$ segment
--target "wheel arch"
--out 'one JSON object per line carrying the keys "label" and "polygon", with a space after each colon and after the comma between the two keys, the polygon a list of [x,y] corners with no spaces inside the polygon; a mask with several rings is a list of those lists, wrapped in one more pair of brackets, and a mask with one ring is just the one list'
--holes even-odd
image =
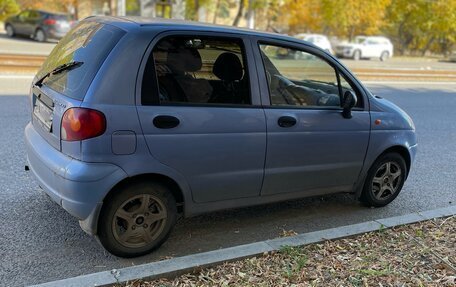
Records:
{"label": "wheel arch", "polygon": [[[119,182],[115,185],[113,187],[106,195],[103,201],[105,201],[119,190],[128,185],[133,184],[140,182],[144,182],[151,181],[159,183],[164,185],[168,187],[175,199],[178,206],[183,205],[185,198],[181,188],[177,182],[168,176],[162,174],[156,173],[143,173],[145,174],[140,174],[125,178]],[[178,210],[179,212],[182,210]]]}
{"label": "wheel arch", "polygon": [[142,174],[139,174],[129,177],[124,178],[117,183],[108,191],[104,197],[102,202],[98,203],[97,207],[91,213],[88,218],[79,221],[81,228],[87,233],[91,235],[97,235],[98,231],[98,226],[100,215],[105,203],[117,192],[127,185],[148,181],[152,181],[160,183],[164,185],[169,188],[176,201],[176,206],[178,214],[184,214],[185,210],[184,209],[186,199],[183,190],[177,182],[168,176],[162,174],[156,173],[146,173]]}
{"label": "wheel arch", "polygon": [[363,168],[363,172],[361,172],[360,179],[356,184],[354,190],[353,195],[354,193],[355,198],[359,198],[363,189],[367,174],[373,164],[382,156],[388,153],[397,153],[404,158],[406,165],[407,171],[406,180],[410,171],[412,160],[410,153],[407,147],[397,144],[386,148],[371,160],[367,167]]}

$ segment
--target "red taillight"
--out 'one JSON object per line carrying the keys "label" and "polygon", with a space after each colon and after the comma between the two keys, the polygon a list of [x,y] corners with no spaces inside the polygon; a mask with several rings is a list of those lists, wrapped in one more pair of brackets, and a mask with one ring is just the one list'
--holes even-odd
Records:
{"label": "red taillight", "polygon": [[65,141],[78,141],[87,139],[95,137],[101,135],[105,132],[106,128],[106,120],[104,114],[96,110],[89,109],[85,108],[69,108],[64,114],[62,119],[61,128],[61,139]]}
{"label": "red taillight", "polygon": [[58,22],[54,19],[45,19],[43,22],[44,24],[49,25],[54,25]]}

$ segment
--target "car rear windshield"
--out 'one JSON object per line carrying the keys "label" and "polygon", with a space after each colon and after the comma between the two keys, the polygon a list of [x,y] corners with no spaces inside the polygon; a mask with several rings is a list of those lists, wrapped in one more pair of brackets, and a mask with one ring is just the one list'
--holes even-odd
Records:
{"label": "car rear windshield", "polygon": [[89,21],[83,21],[62,38],[45,61],[37,75],[37,80],[60,65],[75,61],[84,63],[80,66],[52,75],[45,80],[43,84],[60,93],[74,99],[82,100],[98,70],[110,52],[120,39],[125,33],[125,31],[110,25]]}

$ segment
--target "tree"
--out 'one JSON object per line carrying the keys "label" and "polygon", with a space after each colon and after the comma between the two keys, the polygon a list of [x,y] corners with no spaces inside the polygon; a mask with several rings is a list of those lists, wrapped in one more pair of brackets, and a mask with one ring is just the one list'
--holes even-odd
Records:
{"label": "tree", "polygon": [[322,33],[345,37],[352,39],[355,35],[362,34],[370,35],[378,33],[382,27],[385,19],[385,8],[390,4],[391,0],[372,0],[368,1],[360,0],[288,0],[283,6],[283,14],[287,19],[289,27],[289,32],[294,33],[305,32]]}
{"label": "tree", "polygon": [[245,3],[246,0],[239,0],[239,6],[238,11],[236,15],[232,25],[234,26],[238,26],[242,16],[243,16],[244,11]]}
{"label": "tree", "polygon": [[282,13],[282,17],[285,16],[287,23],[289,27],[289,33],[293,33],[312,32],[322,32],[324,28],[324,23],[322,11],[322,4],[320,0],[293,0],[285,3],[281,10],[285,12]]}
{"label": "tree", "polygon": [[15,0],[0,0],[0,21],[4,21],[7,18],[18,13],[20,10],[18,5]]}
{"label": "tree", "polygon": [[449,52],[456,42],[456,0],[433,0],[435,1],[421,0],[410,1],[404,0],[393,0],[387,11],[387,21],[384,30],[394,41],[400,54],[408,52],[414,53],[418,52],[424,56],[429,50],[445,54]]}
{"label": "tree", "polygon": [[24,9],[42,9],[50,11],[61,12],[67,13],[71,11],[71,8],[75,8],[77,3],[77,0],[43,0],[39,1],[33,0],[17,0],[17,2],[23,10]]}
{"label": "tree", "polygon": [[139,15],[140,11],[140,5],[139,0],[126,0],[126,14],[129,15]]}
{"label": "tree", "polygon": [[368,1],[358,0],[321,0],[321,9],[324,23],[326,24],[329,31],[338,36],[347,37],[351,40],[354,36],[362,34],[369,35],[373,35],[379,33],[385,21],[385,12],[386,8],[391,2],[391,0],[372,0]]}
{"label": "tree", "polygon": [[229,0],[217,0],[216,3],[214,11],[213,21],[211,22],[216,23],[217,23],[217,19],[220,18],[228,18],[230,15],[230,8],[235,5],[234,2],[233,2]]}

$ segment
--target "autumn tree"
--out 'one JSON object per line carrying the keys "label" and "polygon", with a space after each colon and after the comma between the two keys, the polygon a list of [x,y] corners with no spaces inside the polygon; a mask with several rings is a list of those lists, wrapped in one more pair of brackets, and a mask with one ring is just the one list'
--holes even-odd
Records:
{"label": "autumn tree", "polygon": [[211,0],[185,0],[185,18],[190,20],[199,21],[199,12],[200,8],[204,7],[206,8],[210,6],[211,6],[212,2]]}
{"label": "autumn tree", "polygon": [[387,11],[387,23],[384,30],[394,41],[400,54],[408,52],[418,52],[423,56],[427,51],[432,50],[436,52],[448,53],[451,48],[456,42],[456,0],[434,0],[436,1],[420,0],[411,1],[403,0],[393,0]]}
{"label": "autumn tree", "polygon": [[0,0],[0,21],[2,21],[11,16],[18,13],[19,11],[19,7],[15,0]]}
{"label": "autumn tree", "polygon": [[60,12],[64,12],[66,13],[71,11],[71,8],[75,8],[77,3],[77,0],[42,0],[38,1],[34,0],[17,0],[17,3],[20,5],[21,9],[41,9],[51,11]]}
{"label": "autumn tree", "polygon": [[322,17],[325,25],[327,25],[327,30],[333,34],[338,36],[347,37],[351,40],[354,36],[362,34],[369,35],[373,35],[379,33],[385,20],[385,10],[392,0],[372,0],[368,1],[356,0],[322,0],[321,5]]}
{"label": "autumn tree", "polygon": [[325,28],[325,22],[323,18],[322,7],[323,9],[322,1],[318,0],[292,0],[285,3],[282,8],[282,20],[286,20],[289,28],[289,33],[294,34],[302,32],[311,33],[309,32],[317,33],[322,32]]}

